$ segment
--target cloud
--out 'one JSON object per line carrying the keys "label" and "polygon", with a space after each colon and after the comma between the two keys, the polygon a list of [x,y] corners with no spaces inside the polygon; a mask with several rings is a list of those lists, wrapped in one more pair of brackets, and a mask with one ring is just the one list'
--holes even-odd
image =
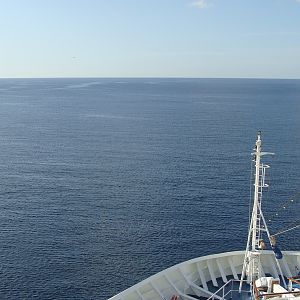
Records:
{"label": "cloud", "polygon": [[[192,1],[191,5],[199,8],[202,9],[206,7],[207,7],[208,3],[207,5],[207,0],[197,0],[193,2]],[[299,1],[300,1],[300,0],[296,0]]]}

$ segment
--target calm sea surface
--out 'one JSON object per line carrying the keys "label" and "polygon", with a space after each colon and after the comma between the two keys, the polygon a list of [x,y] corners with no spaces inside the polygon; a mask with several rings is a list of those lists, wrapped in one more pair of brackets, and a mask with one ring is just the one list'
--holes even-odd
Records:
{"label": "calm sea surface", "polygon": [[[300,190],[300,80],[143,79],[0,79],[0,299],[104,299],[165,268],[188,259],[216,252],[244,249],[247,235],[251,153],[258,129],[262,130],[263,150],[275,152],[277,156],[264,158],[272,166],[269,177],[271,186],[264,199],[265,215],[270,219],[284,203]],[[274,233],[299,217],[300,201],[295,202],[271,222],[270,229]],[[299,230],[282,236],[279,241],[282,249],[300,250]]]}

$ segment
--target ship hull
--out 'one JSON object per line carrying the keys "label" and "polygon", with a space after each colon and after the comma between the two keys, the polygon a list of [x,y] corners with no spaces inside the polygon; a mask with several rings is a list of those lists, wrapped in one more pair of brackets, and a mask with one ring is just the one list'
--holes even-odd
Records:
{"label": "ship hull", "polygon": [[[162,271],[140,282],[107,300],[169,300],[175,295],[183,299],[195,300],[195,296],[209,298],[220,286],[233,279],[238,281],[242,272],[245,251],[234,251],[199,257],[194,259],[183,262]],[[300,251],[284,251],[282,260],[275,261],[274,253],[271,251],[262,251],[260,260],[262,275],[270,275],[276,278],[280,278],[280,272],[278,266],[279,262],[283,275],[287,277],[298,275],[300,268]]]}

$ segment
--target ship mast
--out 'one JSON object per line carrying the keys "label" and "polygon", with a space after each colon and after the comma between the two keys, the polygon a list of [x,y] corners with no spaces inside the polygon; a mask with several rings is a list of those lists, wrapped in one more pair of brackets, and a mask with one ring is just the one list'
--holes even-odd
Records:
{"label": "ship mast", "polygon": [[252,239],[251,246],[252,244],[251,250],[256,252],[260,234],[260,213],[259,208],[261,204],[261,193],[260,188],[262,188],[262,186],[260,186],[260,172],[261,164],[260,166],[261,150],[261,135],[259,131],[256,142],[255,147],[256,152],[254,152],[255,162],[255,173],[254,194],[254,198],[252,214],[252,228],[249,229],[252,231]]}
{"label": "ship mast", "polygon": [[243,266],[239,291],[241,292],[242,286],[245,276],[247,277],[247,282],[251,284],[256,280],[261,277],[261,270],[260,255],[261,251],[265,248],[265,244],[262,240],[262,232],[266,232],[269,238],[270,236],[261,208],[262,196],[263,188],[264,188],[269,186],[265,183],[265,175],[266,169],[270,167],[265,164],[261,163],[261,156],[268,154],[272,154],[274,153],[262,152],[261,149],[261,132],[258,132],[257,139],[255,145],[254,152],[252,153],[255,164],[255,177],[254,186],[253,205],[249,230],[247,244]]}

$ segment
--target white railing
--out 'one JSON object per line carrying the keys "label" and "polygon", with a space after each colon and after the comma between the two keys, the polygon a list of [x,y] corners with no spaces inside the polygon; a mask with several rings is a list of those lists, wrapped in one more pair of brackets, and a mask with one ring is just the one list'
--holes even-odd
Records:
{"label": "white railing", "polygon": [[[232,299],[233,293],[239,293],[239,286],[240,280],[232,279],[226,283],[218,290],[206,300],[220,300],[220,297],[222,300],[227,299],[225,298],[229,295],[231,296],[228,298]],[[248,293],[251,291],[249,290],[243,290],[242,288],[241,293]],[[234,288],[234,283],[238,283],[239,284],[235,287]]]}

